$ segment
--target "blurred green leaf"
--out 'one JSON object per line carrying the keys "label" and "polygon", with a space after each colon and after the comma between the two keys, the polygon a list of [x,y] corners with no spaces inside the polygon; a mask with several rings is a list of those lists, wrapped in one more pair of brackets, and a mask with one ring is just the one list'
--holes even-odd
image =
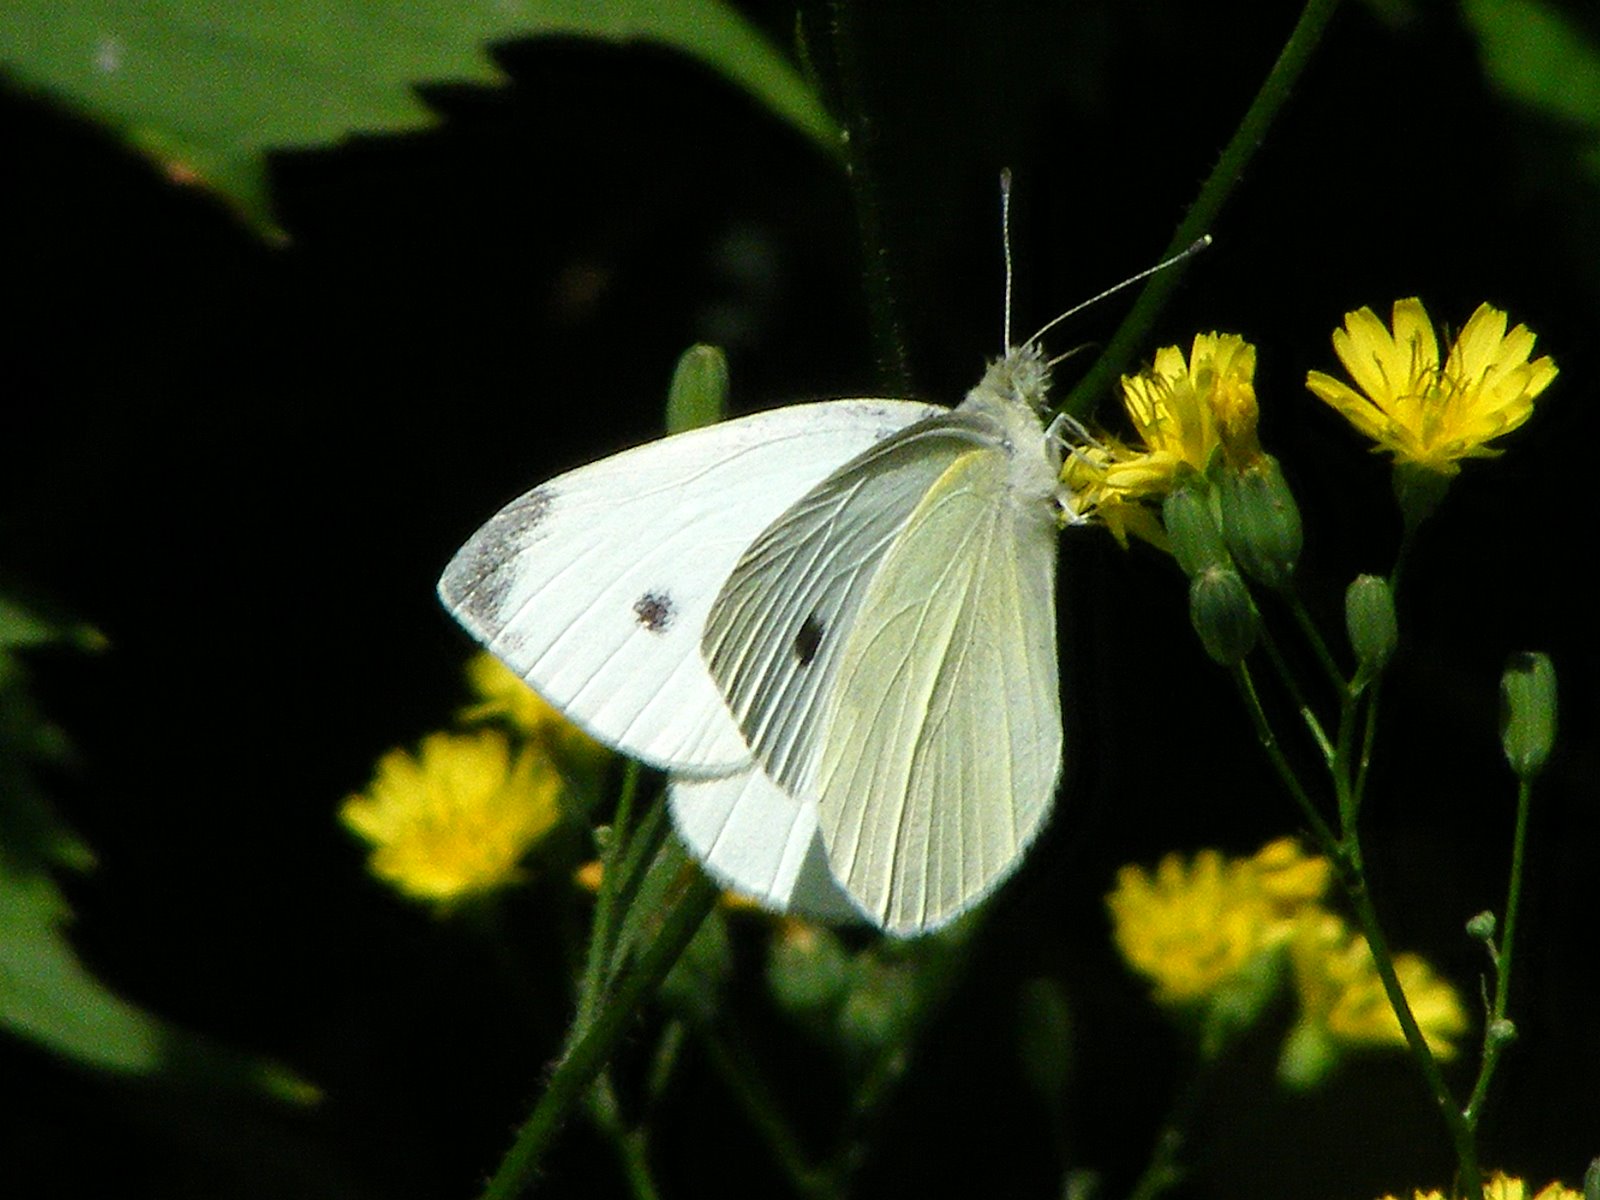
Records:
{"label": "blurred green leaf", "polygon": [[0,597],[0,1027],[86,1066],[137,1074],[159,1073],[186,1081],[261,1090],[293,1102],[310,1102],[317,1091],[284,1068],[181,1031],[115,995],[83,968],[65,933],[72,913],[49,871],[58,868],[85,870],[93,866],[93,853],[57,819],[35,776],[36,764],[63,760],[69,750],[65,738],[38,713],[29,691],[27,673],[12,649],[70,640],[94,644],[86,630],[60,627]]}
{"label": "blurred green leaf", "polygon": [[1538,0],[1465,0],[1463,10],[1468,26],[1477,37],[1486,74],[1503,93],[1551,118],[1587,131],[1595,138],[1586,157],[1590,172],[1600,178],[1600,47],[1586,37],[1553,7]]}
{"label": "blurred green leaf", "polygon": [[718,71],[810,137],[831,148],[836,145],[836,128],[797,69],[723,0],[502,0],[493,4],[463,4],[453,0],[417,0],[405,5],[370,4],[367,0],[264,0],[231,6],[208,0],[68,0],[10,0],[0,21],[0,67],[17,81],[111,126],[163,165],[173,180],[214,187],[260,227],[271,229],[263,156],[266,150],[328,145],[354,133],[415,129],[436,120],[414,91],[416,84],[450,82],[498,85],[504,77],[485,52],[485,42],[526,37],[574,36],[614,42],[651,41],[677,49]]}

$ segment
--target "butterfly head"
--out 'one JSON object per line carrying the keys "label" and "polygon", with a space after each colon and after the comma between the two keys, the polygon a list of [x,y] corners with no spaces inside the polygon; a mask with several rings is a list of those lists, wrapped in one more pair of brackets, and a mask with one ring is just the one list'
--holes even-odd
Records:
{"label": "butterfly head", "polygon": [[1037,416],[1045,410],[1051,378],[1051,365],[1036,339],[1020,346],[1013,347],[990,363],[976,391],[1026,409]]}

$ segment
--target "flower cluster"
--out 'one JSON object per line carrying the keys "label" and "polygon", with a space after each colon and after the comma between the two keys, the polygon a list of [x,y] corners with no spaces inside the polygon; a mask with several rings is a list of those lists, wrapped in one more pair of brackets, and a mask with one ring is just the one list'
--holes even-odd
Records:
{"label": "flower cluster", "polygon": [[[1332,342],[1355,387],[1319,371],[1309,371],[1306,385],[1398,464],[1447,477],[1458,473],[1460,459],[1495,455],[1488,443],[1519,427],[1531,415],[1534,401],[1556,377],[1557,369],[1550,357],[1532,358],[1536,335],[1520,324],[1508,331],[1505,312],[1480,304],[1442,360],[1434,327],[1419,299],[1396,301],[1388,328],[1366,307],[1348,314]],[[1166,549],[1169,543],[1154,505],[1200,476],[1216,480],[1266,470],[1270,461],[1257,442],[1256,348],[1236,334],[1196,335],[1187,358],[1177,346],[1160,349],[1150,370],[1122,380],[1124,409],[1136,436],[1132,443],[1101,433],[1073,451],[1064,464],[1061,478],[1073,494],[1078,512],[1101,521],[1124,545],[1131,534]]]}
{"label": "flower cluster", "polygon": [[[1583,1200],[1583,1194],[1578,1190],[1567,1187],[1558,1181],[1554,1181],[1535,1192],[1520,1178],[1496,1172],[1484,1181],[1484,1200]],[[1425,1190],[1416,1189],[1402,1197],[1387,1195],[1380,1200],[1449,1200],[1449,1194],[1438,1189]]]}
{"label": "flower cluster", "polygon": [[[1123,867],[1108,901],[1119,951],[1132,968],[1152,982],[1156,1003],[1176,1011],[1198,1011],[1223,1002],[1236,1014],[1242,989],[1259,992],[1264,980],[1271,989],[1286,958],[1300,1011],[1280,1066],[1286,1081],[1311,1084],[1333,1066],[1341,1049],[1361,1045],[1405,1043],[1365,940],[1320,903],[1330,879],[1327,860],[1307,855],[1292,839],[1280,839],[1248,858],[1228,859],[1215,850],[1203,850],[1190,861],[1169,854],[1152,873],[1135,866]],[[1448,1058],[1468,1022],[1459,996],[1418,957],[1401,954],[1394,963],[1409,1004],[1432,1049]],[[1267,996],[1257,995],[1250,1017]]]}

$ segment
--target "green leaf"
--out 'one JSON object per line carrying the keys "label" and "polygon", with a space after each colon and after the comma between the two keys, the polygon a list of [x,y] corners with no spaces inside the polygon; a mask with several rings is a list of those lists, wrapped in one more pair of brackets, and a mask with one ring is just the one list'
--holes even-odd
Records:
{"label": "green leaf", "polygon": [[1552,6],[1535,0],[1468,0],[1462,5],[1466,23],[1478,39],[1485,72],[1500,91],[1551,119],[1585,130],[1595,138],[1585,158],[1591,173],[1600,178],[1600,47],[1586,37]]}
{"label": "green leaf", "polygon": [[282,1067],[185,1032],[121,999],[91,975],[80,962],[65,933],[73,914],[50,872],[60,868],[87,870],[93,866],[93,854],[57,817],[33,774],[36,763],[64,760],[68,750],[65,738],[39,714],[30,694],[26,670],[12,649],[71,639],[93,646],[85,632],[55,625],[0,596],[0,1027],[84,1066],[135,1074],[155,1074],[217,1086],[260,1090],[298,1104],[315,1100],[317,1090]]}
{"label": "green leaf", "polygon": [[373,4],[368,0],[262,0],[234,5],[202,0],[9,0],[0,23],[0,68],[19,82],[106,124],[161,163],[173,179],[214,188],[263,229],[271,229],[264,156],[266,150],[325,146],[355,133],[416,129],[436,120],[414,91],[417,84],[452,82],[498,85],[504,78],[485,51],[486,43],[527,37],[576,36],[612,42],[650,41],[676,49],[717,70],[798,129],[831,149],[837,147],[837,129],[797,69],[723,0],[509,0],[471,5],[455,0],[414,0],[406,5]]}

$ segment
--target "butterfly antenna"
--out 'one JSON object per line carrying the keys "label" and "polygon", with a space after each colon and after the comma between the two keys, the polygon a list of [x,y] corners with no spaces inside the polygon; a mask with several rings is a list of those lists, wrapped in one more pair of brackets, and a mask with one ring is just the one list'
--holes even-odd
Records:
{"label": "butterfly antenna", "polygon": [[[1128,278],[1063,312],[1047,323],[1027,340],[1029,345],[1037,342],[1052,329],[1066,319],[1126,288],[1189,258],[1210,246],[1213,240],[1209,233],[1198,238],[1185,249]],[[1008,312],[1007,321],[1009,329],[1009,245],[1007,251]]]}
{"label": "butterfly antenna", "polygon": [[1010,210],[1012,177],[1008,167],[1001,170],[1000,178],[1002,217],[1002,235],[1004,270],[1003,333],[1002,354],[1009,353],[1011,346],[1010,334],[1013,298],[1013,265],[1010,232]]}

